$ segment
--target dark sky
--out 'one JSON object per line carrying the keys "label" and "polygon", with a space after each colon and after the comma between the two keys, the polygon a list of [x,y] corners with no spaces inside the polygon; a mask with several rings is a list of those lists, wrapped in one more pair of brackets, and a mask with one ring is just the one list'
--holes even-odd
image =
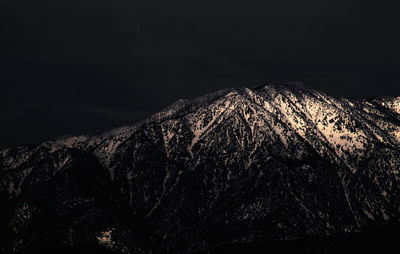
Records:
{"label": "dark sky", "polygon": [[400,95],[400,77],[398,73],[400,65],[400,1],[340,0],[324,0],[302,1],[297,0],[253,1],[178,1],[156,0],[135,1],[129,0],[1,0],[0,5],[0,146],[37,142],[41,140],[72,133],[83,133],[110,128],[129,123],[155,112],[180,98],[189,98],[227,87],[257,86],[269,81],[301,81],[308,85],[335,95],[358,97],[367,97],[375,95]]}

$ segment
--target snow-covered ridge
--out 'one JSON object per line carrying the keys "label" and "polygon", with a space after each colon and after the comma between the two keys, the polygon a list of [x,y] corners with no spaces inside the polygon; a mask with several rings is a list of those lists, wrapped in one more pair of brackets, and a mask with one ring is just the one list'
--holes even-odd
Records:
{"label": "snow-covered ridge", "polygon": [[[0,202],[11,202],[16,209],[10,217],[22,210],[31,216],[35,211],[32,204],[24,200],[32,194],[34,198],[47,198],[42,193],[63,194],[43,203],[50,204],[60,201],[54,211],[72,215],[73,227],[80,224],[75,221],[108,221],[89,233],[99,244],[118,251],[125,250],[127,239],[136,241],[130,232],[136,232],[137,228],[126,228],[119,225],[130,225],[119,218],[103,217],[102,207],[96,207],[95,197],[89,197],[88,188],[109,202],[145,225],[151,222],[152,236],[174,246],[183,243],[181,254],[207,246],[207,239],[202,239],[207,229],[220,225],[239,227],[243,233],[239,236],[227,233],[221,243],[249,242],[261,236],[273,240],[288,240],[310,235],[325,235],[358,231],[368,226],[400,221],[399,197],[400,193],[400,97],[359,100],[335,97],[306,87],[300,84],[276,84],[253,88],[227,89],[191,100],[180,100],[161,111],[135,124],[89,135],[79,135],[59,138],[36,145],[10,148],[0,151]],[[83,216],[74,210],[76,206],[88,212]],[[188,235],[201,240],[201,245],[191,241]],[[70,237],[65,242],[70,242],[71,230],[61,235]],[[260,227],[260,221],[266,222],[267,228]],[[20,242],[17,235],[13,243]]]}
{"label": "snow-covered ridge", "polygon": [[[253,135],[258,128],[258,132],[280,140],[286,144],[294,133],[306,140],[321,139],[327,141],[339,157],[343,159],[351,154],[363,153],[367,143],[374,142],[380,142],[395,145],[400,143],[400,127],[392,121],[382,118],[385,114],[382,109],[374,105],[382,106],[396,113],[400,113],[400,97],[380,99],[378,103],[366,100],[351,100],[344,98],[336,98],[309,88],[300,83],[292,84],[269,84],[255,88],[226,89],[191,100],[180,100],[159,113],[131,126],[125,126],[94,135],[86,135],[72,136],[42,143],[42,146],[47,147],[51,153],[64,147],[75,148],[95,149],[95,154],[107,166],[111,156],[120,143],[131,136],[142,125],[160,123],[166,146],[174,135],[180,135],[163,123],[185,120],[188,125],[193,136],[186,149],[190,156],[194,158],[193,147],[202,139],[206,139],[209,132],[233,114],[241,114],[249,126]],[[359,123],[364,118],[379,118],[374,123],[368,122]],[[237,109],[244,106],[246,111]],[[280,121],[270,121],[274,117]]]}

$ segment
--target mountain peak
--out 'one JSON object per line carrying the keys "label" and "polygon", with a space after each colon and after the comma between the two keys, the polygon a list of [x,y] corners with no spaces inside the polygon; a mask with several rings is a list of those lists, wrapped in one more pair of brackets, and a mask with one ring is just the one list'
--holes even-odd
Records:
{"label": "mountain peak", "polygon": [[311,89],[302,82],[295,81],[293,82],[268,82],[265,84],[261,86],[255,87],[254,90],[262,90],[274,88],[275,89],[290,89],[294,90],[301,89]]}
{"label": "mountain peak", "polygon": [[226,89],[191,100],[180,100],[158,113],[136,124],[93,135],[81,135],[45,142],[36,146],[22,146],[0,151],[0,200],[3,205],[0,209],[2,228],[8,237],[0,247],[0,251],[7,253],[30,248],[30,243],[39,244],[53,241],[74,246],[80,243],[95,244],[120,252],[160,252],[185,253],[206,251],[220,245],[241,242],[252,244],[262,241],[299,239],[316,235],[321,236],[361,231],[371,226],[382,225],[400,220],[399,200],[400,190],[399,168],[400,162],[400,99],[370,101],[336,98],[306,87],[300,83],[272,83],[255,88]]}

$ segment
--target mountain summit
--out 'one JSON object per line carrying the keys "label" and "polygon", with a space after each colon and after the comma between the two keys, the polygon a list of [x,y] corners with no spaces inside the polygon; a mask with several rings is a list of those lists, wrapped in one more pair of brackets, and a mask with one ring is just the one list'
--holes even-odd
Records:
{"label": "mountain summit", "polygon": [[73,136],[44,142],[38,145],[13,147],[0,151],[0,251],[15,253],[40,246],[62,246],[69,248],[88,246],[125,253],[176,253],[209,252],[235,244],[261,244],[267,242],[296,241],[313,237],[329,237],[333,235],[345,235],[399,222],[400,214],[400,97],[382,97],[362,100],[333,97],[300,84],[283,84],[276,83],[254,88],[227,89],[191,100],[181,100],[144,120],[133,125],[91,135]]}

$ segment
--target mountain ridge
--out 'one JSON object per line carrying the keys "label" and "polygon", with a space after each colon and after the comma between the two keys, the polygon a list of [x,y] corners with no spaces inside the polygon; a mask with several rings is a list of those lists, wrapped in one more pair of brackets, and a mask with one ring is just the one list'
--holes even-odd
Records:
{"label": "mountain ridge", "polygon": [[[161,245],[164,251],[183,252],[201,251],[225,243],[254,243],[273,240],[291,240],[311,236],[326,236],[360,231],[369,227],[399,222],[400,216],[400,168],[400,97],[388,97],[359,100],[346,98],[336,98],[309,88],[300,83],[292,84],[271,83],[257,88],[226,89],[190,100],[180,100],[148,118],[134,124],[93,135],[80,135],[46,142],[30,147],[23,146],[0,150],[0,198],[7,206],[16,208],[10,213],[9,208],[0,209],[5,218],[2,223],[9,236],[3,240],[17,252],[36,242],[29,230],[15,230],[11,225],[26,212],[59,215],[60,211],[70,211],[69,223],[55,220],[62,229],[56,241],[73,246],[79,243],[93,243],[116,251],[128,253],[148,251],[152,244]],[[54,190],[54,181],[63,186],[76,185],[74,194],[65,188],[57,189],[61,203],[53,202],[42,194],[31,197],[43,183],[49,184],[48,190]],[[104,212],[111,209],[126,214],[124,221],[128,221],[129,227],[111,213]],[[15,224],[21,227],[40,215],[32,215],[27,219]],[[73,223],[80,220],[89,225],[83,228]],[[99,227],[88,222],[99,217]],[[75,184],[77,174],[86,180]],[[144,236],[134,235],[137,227]],[[68,232],[75,232],[68,243]],[[89,171],[82,171],[86,166]]]}

